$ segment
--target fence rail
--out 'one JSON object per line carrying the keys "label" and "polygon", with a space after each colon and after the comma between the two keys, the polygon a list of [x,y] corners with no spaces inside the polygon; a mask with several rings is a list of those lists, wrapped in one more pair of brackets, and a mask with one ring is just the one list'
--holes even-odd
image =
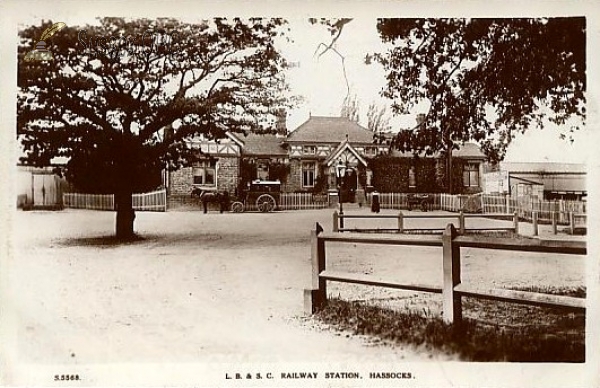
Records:
{"label": "fence rail", "polygon": [[[355,232],[374,232],[391,231],[399,233],[410,231],[437,231],[441,232],[446,228],[418,228],[414,227],[410,228],[406,228],[406,219],[457,219],[459,234],[463,234],[467,231],[512,231],[517,234],[519,230],[518,217],[516,213],[511,214],[496,214],[496,216],[508,218],[512,220],[512,226],[508,227],[467,228],[466,223],[466,219],[473,218],[482,218],[481,214],[466,214],[461,211],[457,214],[405,214],[400,211],[397,215],[363,214],[341,214],[334,210],[333,217],[333,232],[342,232],[346,231]],[[397,219],[397,228],[378,229],[360,228],[345,228],[345,219]]]}
{"label": "fence rail", "polygon": [[586,202],[580,201],[568,201],[564,200],[550,201],[540,200],[529,197],[514,198],[507,196],[500,195],[480,194],[482,212],[488,214],[511,212],[517,211],[520,218],[530,221],[532,221],[534,212],[537,212],[538,221],[550,223],[554,214],[556,214],[556,222],[565,225],[570,223],[569,213],[581,214],[585,214],[587,210],[587,206]]}
{"label": "fence rail", "polygon": [[[114,194],[97,194],[75,193],[63,193],[63,199],[64,207],[69,208],[96,210],[103,210],[112,211],[116,210],[114,198]],[[166,190],[159,190],[155,192],[135,194],[132,195],[132,205],[134,210],[139,211],[166,211],[167,203]]]}
{"label": "fence rail", "polygon": [[[459,236],[453,224],[448,224],[442,236],[402,235],[383,235],[323,233],[323,229],[317,222],[315,230],[311,231],[311,246],[312,278],[311,289],[304,289],[304,305],[306,313],[311,314],[324,307],[327,302],[327,280],[426,292],[441,293],[443,300],[443,321],[460,326],[462,319],[462,297],[465,296],[539,306],[550,306],[573,310],[586,310],[585,298],[578,298],[504,289],[485,288],[461,282],[461,247],[536,252],[548,252],[579,255],[585,255],[587,251],[585,242],[577,241],[511,240],[492,238],[483,239],[464,236]],[[399,283],[393,280],[377,278],[370,275],[356,274],[327,270],[325,242],[347,243],[386,244],[398,245],[442,247],[443,267],[443,287],[426,284]]]}

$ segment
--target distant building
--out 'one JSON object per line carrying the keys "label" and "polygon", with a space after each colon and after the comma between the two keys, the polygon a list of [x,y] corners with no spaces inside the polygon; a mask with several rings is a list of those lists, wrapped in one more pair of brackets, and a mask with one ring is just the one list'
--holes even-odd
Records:
{"label": "distant building", "polygon": [[[282,192],[318,192],[335,194],[337,169],[341,166],[351,169],[357,191],[369,191],[378,172],[371,169],[370,160],[380,155],[386,155],[395,158],[394,167],[385,172],[397,177],[387,191],[406,192],[417,192],[432,179],[443,176],[445,161],[438,156],[420,159],[432,162],[417,164],[412,154],[394,152],[390,153],[389,145],[374,143],[374,133],[347,118],[313,116],[293,131],[286,133],[285,116],[279,119],[277,134],[248,134],[228,133],[226,138],[218,142],[198,138],[189,142],[190,146],[199,150],[199,160],[192,165],[173,172],[165,173],[165,182],[170,198],[180,197],[179,202],[188,202],[191,191],[195,188],[207,191],[220,191],[237,192],[240,184],[251,179],[269,180],[278,179],[282,182]],[[477,145],[468,143],[453,152],[458,170],[453,184],[457,192],[472,193],[481,191],[483,169],[485,157]]]}
{"label": "distant building", "polygon": [[507,172],[509,182],[510,192],[512,196],[533,195],[549,200],[557,199],[574,200],[578,200],[587,197],[586,180],[586,172],[585,165],[581,164],[567,163],[543,162],[537,163],[527,162],[523,163],[511,162],[501,162],[500,169]]}

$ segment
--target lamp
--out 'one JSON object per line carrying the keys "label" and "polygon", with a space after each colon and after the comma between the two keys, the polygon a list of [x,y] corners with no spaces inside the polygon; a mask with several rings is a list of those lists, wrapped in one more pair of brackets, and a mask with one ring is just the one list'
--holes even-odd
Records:
{"label": "lamp", "polygon": [[[340,215],[343,215],[343,206],[342,191],[341,189],[343,184],[346,171],[346,167],[340,158],[336,167],[337,184],[338,194],[338,198],[340,206]],[[343,229],[344,227],[344,219],[342,216],[340,219],[340,228]]]}

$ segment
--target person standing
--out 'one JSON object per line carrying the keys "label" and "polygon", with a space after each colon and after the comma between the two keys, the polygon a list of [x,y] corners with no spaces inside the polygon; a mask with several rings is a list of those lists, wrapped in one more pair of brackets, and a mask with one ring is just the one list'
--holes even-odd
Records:
{"label": "person standing", "polygon": [[381,212],[380,211],[380,208],[379,193],[376,191],[375,190],[372,194],[372,198],[371,211],[377,213]]}

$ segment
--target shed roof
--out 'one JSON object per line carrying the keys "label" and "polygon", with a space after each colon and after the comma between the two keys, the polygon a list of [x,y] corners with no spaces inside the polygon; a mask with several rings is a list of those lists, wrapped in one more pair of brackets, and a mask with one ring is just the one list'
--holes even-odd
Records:
{"label": "shed roof", "polygon": [[334,117],[312,116],[309,119],[289,134],[287,140],[291,141],[321,143],[339,143],[346,140],[346,135],[349,143],[374,143],[373,133],[359,124],[344,117]]}
{"label": "shed roof", "polygon": [[573,163],[542,162],[541,162],[501,162],[501,169],[509,171],[509,173],[534,173],[538,174],[542,173],[561,174],[585,174],[586,172],[585,164]]}

